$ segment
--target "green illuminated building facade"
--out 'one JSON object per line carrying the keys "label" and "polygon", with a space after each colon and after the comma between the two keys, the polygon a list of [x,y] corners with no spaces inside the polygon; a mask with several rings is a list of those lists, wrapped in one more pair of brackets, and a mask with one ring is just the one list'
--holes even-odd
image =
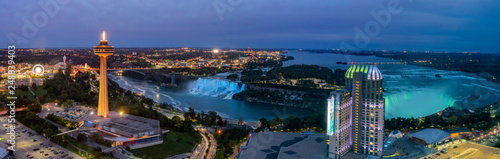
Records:
{"label": "green illuminated building facade", "polygon": [[[357,153],[380,157],[382,155],[385,106],[385,101],[382,95],[382,82],[383,78],[381,73],[376,65],[352,65],[347,71],[345,75],[346,81],[346,85],[345,90],[332,92],[331,96],[328,103],[328,111],[327,134],[330,135],[329,158],[341,158],[345,152],[343,143],[349,143],[349,148],[352,152]],[[338,101],[349,103],[348,109],[336,109],[336,107],[347,107],[335,102]],[[335,142],[347,132],[349,141]],[[349,94],[349,98],[339,98],[340,96]],[[345,113],[349,114],[349,118],[343,118]],[[341,131],[337,131],[336,127],[342,127]],[[338,120],[340,117],[342,120]]]}

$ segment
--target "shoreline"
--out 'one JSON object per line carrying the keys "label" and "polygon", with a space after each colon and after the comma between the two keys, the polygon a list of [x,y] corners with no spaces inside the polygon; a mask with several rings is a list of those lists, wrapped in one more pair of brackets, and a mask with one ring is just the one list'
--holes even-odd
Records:
{"label": "shoreline", "polygon": [[[178,116],[182,118],[185,118],[181,115],[183,114],[176,114],[180,112],[184,113],[187,112],[179,107],[170,104],[168,104],[172,106],[172,108],[176,110],[175,112],[165,111],[159,113],[165,113],[169,114],[173,116]],[[259,122],[253,121],[247,121],[243,120],[244,122],[244,124],[251,126],[258,126],[260,125]],[[228,124],[238,124],[238,119],[227,118],[223,117],[224,120],[227,120]],[[134,93],[138,93],[139,92],[134,92],[138,90],[132,89],[128,89],[121,86],[119,87],[125,90],[130,91]],[[161,102],[156,99],[149,98],[152,99],[158,105],[162,103],[167,103],[165,102]],[[141,91],[141,96],[145,96]],[[219,114],[222,114],[215,110],[213,110]],[[116,79],[110,78],[110,80],[114,80]],[[166,87],[164,86],[158,86],[161,87]],[[198,113],[200,113],[196,111],[196,110],[194,111]],[[163,109],[165,108],[161,108],[159,109]],[[171,98],[174,100],[176,99]],[[148,98],[150,97],[145,97]],[[234,99],[229,99],[232,100]]]}

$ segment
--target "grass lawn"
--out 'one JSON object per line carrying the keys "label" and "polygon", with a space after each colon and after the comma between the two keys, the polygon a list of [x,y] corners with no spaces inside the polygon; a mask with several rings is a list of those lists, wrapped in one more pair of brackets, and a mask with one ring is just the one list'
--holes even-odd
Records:
{"label": "grass lawn", "polygon": [[[15,93],[17,93],[14,95],[18,96],[22,96],[21,97],[25,95],[30,99],[34,98],[34,97],[31,93],[30,91],[23,91],[19,89],[16,89]],[[35,89],[34,92],[38,97],[44,96],[43,95],[47,94],[47,90],[43,87],[45,86],[38,86],[36,91]],[[46,98],[45,101],[45,103],[54,102],[55,100],[51,98]]]}
{"label": "grass lawn", "polygon": [[69,145],[67,146],[72,148],[71,149],[74,153],[80,154],[79,155],[83,153],[84,154],[87,155],[89,155],[84,153],[85,152],[81,152],[77,149],[71,147],[73,146],[70,146],[73,145],[90,153],[91,153],[95,150],[93,148],[85,144],[80,143],[68,135],[64,135],[64,139],[70,143],[71,145]]}
{"label": "grass lawn", "polygon": [[180,154],[188,152],[190,152],[197,143],[196,139],[193,137],[187,134],[174,131],[171,131],[163,135],[163,143],[159,145],[156,145],[148,147],[137,149],[132,150],[135,156],[143,158],[149,158],[147,157],[156,158],[166,158],[166,157]]}

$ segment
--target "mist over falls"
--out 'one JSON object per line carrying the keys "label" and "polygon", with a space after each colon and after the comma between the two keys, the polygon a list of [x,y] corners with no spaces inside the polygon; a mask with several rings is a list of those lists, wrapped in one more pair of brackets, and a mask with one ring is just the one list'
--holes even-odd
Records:
{"label": "mist over falls", "polygon": [[205,96],[219,97],[225,99],[232,99],[233,95],[237,93],[242,92],[245,88],[245,84],[241,84],[234,82],[227,81],[223,80],[206,78],[199,78],[199,79],[189,84],[188,88],[189,92],[195,94]]}

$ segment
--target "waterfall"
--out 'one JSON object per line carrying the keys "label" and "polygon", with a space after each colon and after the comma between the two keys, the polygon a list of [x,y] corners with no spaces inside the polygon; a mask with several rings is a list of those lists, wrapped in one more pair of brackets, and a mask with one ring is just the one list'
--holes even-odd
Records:
{"label": "waterfall", "polygon": [[195,81],[189,85],[188,89],[189,89],[190,93],[196,94],[204,96],[209,96],[218,97],[226,99],[232,99],[233,95],[242,91],[245,89],[245,84],[239,84],[239,83],[222,80],[217,79],[201,78],[200,78],[196,81]]}

